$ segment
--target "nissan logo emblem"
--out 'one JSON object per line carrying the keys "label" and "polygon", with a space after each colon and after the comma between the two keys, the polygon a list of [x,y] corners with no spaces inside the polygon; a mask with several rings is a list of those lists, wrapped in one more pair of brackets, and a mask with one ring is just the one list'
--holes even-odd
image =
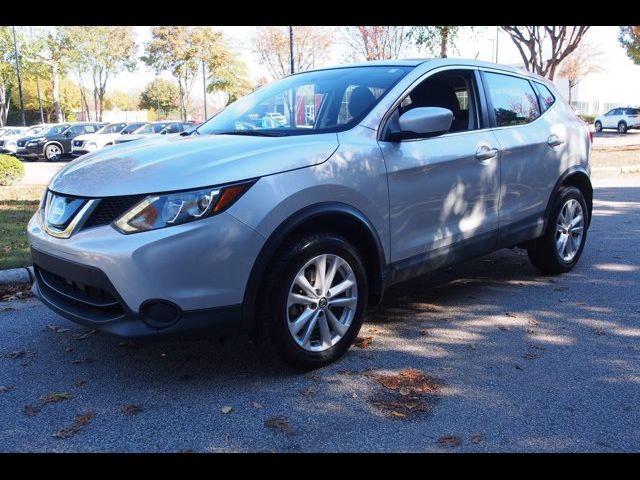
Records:
{"label": "nissan logo emblem", "polygon": [[54,225],[58,225],[64,216],[66,208],[66,203],[64,198],[56,197],[52,202],[49,211],[47,220],[50,224]]}

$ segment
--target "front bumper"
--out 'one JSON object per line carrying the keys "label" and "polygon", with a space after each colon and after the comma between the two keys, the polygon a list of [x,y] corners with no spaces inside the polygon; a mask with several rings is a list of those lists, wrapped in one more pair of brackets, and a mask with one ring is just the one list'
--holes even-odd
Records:
{"label": "front bumper", "polygon": [[19,158],[32,159],[37,159],[41,158],[43,153],[42,150],[42,145],[37,145],[39,146],[34,146],[18,147],[16,154]]}
{"label": "front bumper", "polygon": [[[201,221],[138,234],[122,235],[109,225],[77,231],[68,240],[51,237],[43,231],[38,212],[29,223],[28,232],[35,272],[34,293],[47,306],[64,317],[88,327],[127,337],[184,336],[206,332],[222,337],[243,331],[242,300],[253,261],[262,247],[264,238],[226,213]],[[157,304],[176,313],[159,321],[152,309]]]}

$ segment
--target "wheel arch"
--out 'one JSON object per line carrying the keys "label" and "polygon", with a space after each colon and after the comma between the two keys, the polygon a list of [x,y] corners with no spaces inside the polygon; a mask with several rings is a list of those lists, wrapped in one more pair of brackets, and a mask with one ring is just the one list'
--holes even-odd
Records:
{"label": "wheel arch", "polygon": [[65,154],[64,148],[62,144],[58,141],[54,140],[51,140],[44,144],[43,149],[43,155],[45,155],[46,148],[52,144],[58,145],[61,150],[62,154]]}
{"label": "wheel arch", "polygon": [[243,299],[243,318],[244,326],[250,330],[254,327],[256,303],[261,284],[268,267],[284,243],[291,237],[313,231],[331,232],[341,235],[354,244],[363,258],[369,282],[370,301],[376,302],[381,300],[384,288],[387,269],[386,259],[380,238],[373,225],[361,211],[349,205],[338,202],[323,202],[308,206],[291,215],[278,226],[269,237],[257,256],[248,279]]}
{"label": "wheel arch", "polygon": [[578,188],[584,196],[588,211],[588,220],[587,227],[589,227],[591,221],[593,208],[593,188],[588,173],[580,166],[574,166],[565,171],[558,180],[549,198],[545,212],[545,226],[548,221],[553,202],[553,201],[562,187],[572,186]]}

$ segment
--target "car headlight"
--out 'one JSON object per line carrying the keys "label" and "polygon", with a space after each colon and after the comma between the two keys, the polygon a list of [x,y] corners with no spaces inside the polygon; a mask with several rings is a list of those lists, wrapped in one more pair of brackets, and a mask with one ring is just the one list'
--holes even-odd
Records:
{"label": "car headlight", "polygon": [[112,225],[123,234],[137,233],[186,223],[213,216],[225,210],[244,194],[255,181],[251,181],[225,186],[164,194],[153,194],[147,196],[118,218]]}
{"label": "car headlight", "polygon": [[85,149],[88,151],[92,151],[96,149],[97,149],[97,144],[94,142],[90,142],[86,144]]}

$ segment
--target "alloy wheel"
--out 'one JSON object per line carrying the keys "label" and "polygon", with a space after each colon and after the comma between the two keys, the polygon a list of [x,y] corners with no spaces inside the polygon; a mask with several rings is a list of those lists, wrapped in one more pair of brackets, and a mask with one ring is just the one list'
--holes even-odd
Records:
{"label": "alloy wheel", "polygon": [[576,199],[569,199],[564,205],[559,213],[556,225],[556,248],[559,256],[565,262],[571,262],[574,258],[579,250],[583,239],[584,225],[584,216],[581,204]]}
{"label": "alloy wheel", "polygon": [[289,289],[286,313],[289,331],[295,342],[305,350],[316,352],[324,351],[335,345],[347,332],[355,316],[358,300],[357,281],[351,266],[342,258],[333,254],[323,254],[310,259],[297,273]]}

